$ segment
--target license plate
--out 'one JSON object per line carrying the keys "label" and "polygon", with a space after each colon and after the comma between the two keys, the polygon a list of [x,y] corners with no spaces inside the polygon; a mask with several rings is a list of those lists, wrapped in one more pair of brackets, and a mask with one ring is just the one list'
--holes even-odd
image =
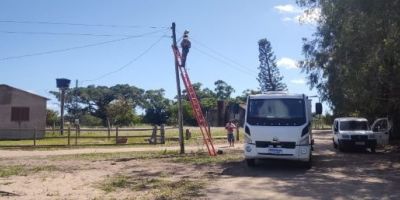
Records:
{"label": "license plate", "polygon": [[269,148],[268,151],[268,153],[275,154],[281,154],[282,153],[282,149]]}
{"label": "license plate", "polygon": [[365,142],[361,141],[357,141],[359,142],[355,142],[355,145],[365,145]]}

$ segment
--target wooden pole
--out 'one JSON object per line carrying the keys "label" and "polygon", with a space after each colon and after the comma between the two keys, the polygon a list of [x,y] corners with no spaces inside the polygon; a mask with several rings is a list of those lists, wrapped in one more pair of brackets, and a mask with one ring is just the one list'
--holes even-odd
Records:
{"label": "wooden pole", "polygon": [[157,127],[158,126],[154,125],[152,133],[152,135],[151,139],[153,144],[157,144]]}
{"label": "wooden pole", "polygon": [[71,136],[70,132],[68,132],[67,139],[68,146],[70,146],[70,136]]}
{"label": "wooden pole", "polygon": [[160,142],[161,144],[165,144],[165,127],[163,123],[160,127]]}
{"label": "wooden pole", "polygon": [[64,109],[65,93],[65,89],[61,89],[61,109],[60,113],[61,115],[60,130],[60,134],[63,135],[64,131]]}
{"label": "wooden pole", "polygon": [[36,145],[36,136],[37,138],[36,133],[36,128],[35,128],[33,133],[34,145],[35,147]]}
{"label": "wooden pole", "polygon": [[[178,106],[178,115],[179,133],[180,153],[180,154],[184,154],[185,152],[184,142],[183,131],[183,123],[182,101],[180,84],[179,69],[178,70],[179,64],[178,59],[174,52],[175,62],[176,82],[177,86]],[[173,21],[172,25],[171,30],[172,28],[173,47],[174,49],[178,49],[176,39],[176,32],[175,27],[176,29],[176,25]]]}
{"label": "wooden pole", "polygon": [[116,136],[115,141],[116,139],[116,144],[118,144],[118,127],[116,127]]}

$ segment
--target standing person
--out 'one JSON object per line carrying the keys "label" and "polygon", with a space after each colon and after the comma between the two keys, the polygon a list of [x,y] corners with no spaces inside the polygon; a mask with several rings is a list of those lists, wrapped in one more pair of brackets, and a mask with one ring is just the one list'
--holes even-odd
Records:
{"label": "standing person", "polygon": [[233,122],[233,120],[231,120],[226,124],[225,128],[227,131],[227,137],[229,144],[230,147],[234,147],[234,140],[235,142],[234,133],[234,129],[236,129],[236,125]]}

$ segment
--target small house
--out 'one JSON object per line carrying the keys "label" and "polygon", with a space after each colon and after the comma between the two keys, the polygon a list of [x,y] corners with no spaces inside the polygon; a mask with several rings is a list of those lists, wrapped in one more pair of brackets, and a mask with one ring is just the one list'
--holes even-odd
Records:
{"label": "small house", "polygon": [[0,139],[32,139],[35,134],[37,138],[42,138],[44,137],[46,121],[46,103],[48,99],[44,97],[19,89],[4,84],[0,84]]}

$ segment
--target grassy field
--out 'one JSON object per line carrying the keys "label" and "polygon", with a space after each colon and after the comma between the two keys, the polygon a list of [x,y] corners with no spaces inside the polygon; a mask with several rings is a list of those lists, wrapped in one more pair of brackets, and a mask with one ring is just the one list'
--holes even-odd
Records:
{"label": "grassy field", "polygon": [[[109,139],[107,131],[97,131],[93,130],[87,131],[81,131],[77,138],[75,130],[70,132],[69,142],[70,146],[78,145],[79,146],[92,146],[115,145],[115,140],[116,134],[115,130],[111,131]],[[118,136],[121,137],[128,136],[127,143],[121,145],[146,145],[149,143],[148,141],[152,132],[151,130],[137,131],[123,131],[123,129],[119,131]],[[68,146],[68,132],[66,131],[63,136],[58,133],[50,131],[45,133],[45,138],[36,140],[36,146]],[[184,134],[188,128],[191,133],[191,138],[185,141],[185,143],[194,145],[198,144],[198,145],[202,144],[202,137],[199,127],[184,127]],[[165,145],[169,146],[174,145],[178,145],[178,141],[179,133],[177,128],[166,127],[165,134],[166,141]],[[34,146],[34,140],[2,140],[0,143],[0,147],[13,146]],[[226,135],[226,130],[222,127],[211,127],[211,131],[212,135],[215,139],[223,139]],[[153,127],[139,127],[142,128],[147,128],[151,129]],[[104,137],[102,138],[94,138],[96,137]],[[160,135],[159,130],[157,135]],[[240,130],[241,132],[244,130]],[[134,136],[136,137],[129,137]],[[83,138],[88,137],[90,138]]]}

